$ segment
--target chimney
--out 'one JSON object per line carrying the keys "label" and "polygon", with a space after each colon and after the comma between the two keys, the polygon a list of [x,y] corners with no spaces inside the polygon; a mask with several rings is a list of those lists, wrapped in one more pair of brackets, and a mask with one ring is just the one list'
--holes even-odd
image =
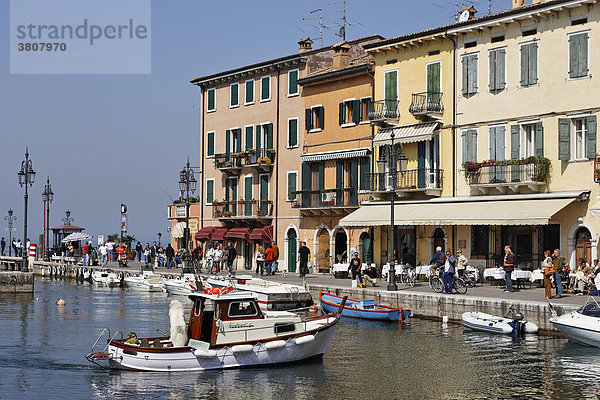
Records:
{"label": "chimney", "polygon": [[[466,20],[470,20],[475,19],[475,16],[477,11],[473,6],[469,6],[464,8],[459,11],[459,14],[462,18],[463,13],[468,13],[468,16]],[[514,1],[516,0],[512,0]]]}
{"label": "chimney", "polygon": [[340,69],[347,68],[350,64],[350,55],[349,51],[351,47],[346,41],[342,41],[344,42],[339,42],[332,46],[334,52],[333,57],[333,69]]}
{"label": "chimney", "polygon": [[302,39],[298,42],[299,46],[299,53],[303,53],[312,50],[312,45],[313,41],[309,38],[304,38],[306,39]]}
{"label": "chimney", "polygon": [[512,7],[513,9],[516,8],[521,7],[526,5],[526,0],[514,0],[512,1],[513,5]]}

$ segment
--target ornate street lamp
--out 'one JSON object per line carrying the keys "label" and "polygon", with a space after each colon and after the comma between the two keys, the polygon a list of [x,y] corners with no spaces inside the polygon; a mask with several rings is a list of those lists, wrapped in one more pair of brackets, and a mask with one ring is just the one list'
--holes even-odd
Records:
{"label": "ornate street lamp", "polygon": [[45,213],[44,228],[45,226],[44,235],[44,242],[45,244],[43,248],[45,252],[43,252],[45,259],[50,260],[49,247],[49,215],[50,203],[52,203],[54,194],[48,177],[47,179],[47,183],[42,194],[42,197],[46,214]]}
{"label": "ornate street lamp", "polygon": [[12,231],[14,231],[13,224],[13,223],[17,218],[17,217],[13,215],[13,211],[14,210],[10,209],[8,211],[8,215],[4,217],[4,220],[7,220],[8,222],[9,240],[9,256],[12,256]]}
{"label": "ornate street lamp", "polygon": [[158,246],[160,249],[161,243],[162,242],[160,242],[162,234],[160,232],[157,234],[158,238]]}
{"label": "ornate street lamp", "polygon": [[194,176],[194,172],[191,166],[190,167],[189,156],[185,168],[180,171],[179,189],[182,196],[185,194],[186,196],[186,226],[184,230],[185,249],[189,251],[189,206],[190,208],[189,197],[190,192],[195,192],[197,184],[196,178]]}
{"label": "ornate street lamp", "polygon": [[32,160],[29,159],[28,147],[26,147],[25,159],[21,164],[21,168],[18,174],[19,183],[21,187],[25,186],[24,203],[24,235],[23,246],[25,246],[23,253],[23,259],[21,267],[21,272],[28,272],[28,266],[27,261],[29,249],[26,245],[27,241],[27,229],[28,207],[28,187],[33,185],[35,176],[35,172],[32,167]]}

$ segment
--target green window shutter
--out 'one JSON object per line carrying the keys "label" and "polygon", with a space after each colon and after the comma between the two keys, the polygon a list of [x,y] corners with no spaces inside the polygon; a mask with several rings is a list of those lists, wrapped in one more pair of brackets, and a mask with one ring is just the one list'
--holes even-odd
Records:
{"label": "green window shutter", "polygon": [[497,126],[495,135],[496,143],[495,154],[496,160],[505,160],[506,148],[505,142],[506,130],[505,126]]}
{"label": "green window shutter", "polygon": [[398,99],[397,94],[397,71],[392,71],[385,73],[384,77],[385,91],[385,100],[392,100],[396,101]]}
{"label": "green window shutter", "polygon": [[267,200],[269,199],[268,192],[269,176],[267,175],[260,175],[260,200]]}
{"label": "green window shutter", "polygon": [[520,49],[520,61],[521,65],[520,78],[520,83],[522,87],[529,86],[529,45],[522,45]]}
{"label": "green window shutter", "polygon": [[368,178],[370,173],[370,166],[371,166],[369,157],[361,157],[360,160],[360,176],[359,189],[362,190],[368,190],[369,188],[369,182]]}
{"label": "green window shutter", "polygon": [[322,191],[323,189],[324,191],[324,162],[319,162],[318,164],[317,162],[318,180],[318,189]]}
{"label": "green window shutter", "polygon": [[261,147],[262,125],[256,125],[256,149],[260,149]]}
{"label": "green window shutter", "polygon": [[500,49],[495,52],[497,53],[496,58],[496,74],[495,81],[497,90],[504,90],[506,86],[505,68],[506,56],[506,49]]}
{"label": "green window shutter", "polygon": [[209,132],[207,135],[207,143],[208,141],[207,150],[207,156],[214,156],[215,152],[215,142],[214,144],[215,137],[215,133],[213,132]]}
{"label": "green window shutter", "polygon": [[344,187],[343,182],[344,165],[344,161],[340,160],[336,161],[336,189],[341,189]]}
{"label": "green window shutter", "polygon": [[471,161],[477,161],[477,131],[476,129],[473,129],[469,130],[468,150],[469,156]]}
{"label": "green window shutter", "polygon": [[583,33],[579,35],[578,48],[579,46],[578,53],[578,77],[588,76],[588,33]]}
{"label": "green window shutter", "polygon": [[254,141],[253,134],[253,126],[247,126],[245,129],[245,150],[249,150],[253,148]]}
{"label": "green window shutter", "polygon": [[297,146],[298,144],[297,132],[298,130],[298,120],[296,119],[290,119],[289,121],[288,132],[289,130],[288,145],[290,147]]}
{"label": "green window shutter", "polygon": [[270,98],[270,77],[263,77],[261,80],[261,100],[265,100]]}
{"label": "green window shutter", "polygon": [[297,94],[298,92],[298,86],[297,82],[298,76],[298,72],[299,71],[295,70],[294,71],[290,71],[288,75],[289,81],[288,94]]}
{"label": "green window shutter", "polygon": [[214,199],[214,181],[210,180],[209,179],[206,183],[206,203],[211,204],[213,203]]}
{"label": "green window shutter", "polygon": [[244,178],[244,201],[248,201],[252,200],[253,188],[253,178],[252,176],[248,176]]}
{"label": "green window shutter", "polygon": [[230,144],[231,139],[230,130],[226,130],[226,149],[225,153],[228,155],[229,155],[231,151],[230,150],[231,142]]}
{"label": "green window shutter", "polygon": [[353,101],[352,122],[357,123],[361,122],[360,121],[361,103],[361,101],[359,100],[355,100]]}
{"label": "green window shutter", "polygon": [[461,133],[462,154],[462,162],[464,163],[468,161],[467,146],[467,134],[468,130],[462,130]]}
{"label": "green window shutter", "polygon": [[426,84],[427,88],[426,89],[428,93],[437,93],[441,92],[440,84],[441,66],[442,65],[438,62],[427,65],[426,78],[427,79]]}
{"label": "green window shutter", "polygon": [[426,153],[426,142],[420,141],[418,144],[418,169],[417,184],[419,188],[425,187],[426,181],[425,161]]}
{"label": "green window shutter", "polygon": [[520,151],[520,125],[512,125],[511,128],[511,159],[519,159]]}
{"label": "green window shutter", "polygon": [[267,144],[266,148],[269,149],[273,149],[273,124],[271,123],[270,122],[267,126]]}
{"label": "green window shutter", "polygon": [[558,156],[559,160],[569,161],[570,157],[570,144],[571,140],[570,135],[570,127],[571,121],[567,118],[559,118],[558,137]]}
{"label": "green window shutter", "polygon": [[232,84],[230,87],[230,106],[235,106],[239,104],[239,84],[235,83],[237,84]]}
{"label": "green window shutter", "polygon": [[292,200],[296,197],[295,193],[297,189],[296,186],[297,174],[295,173],[288,173],[288,200]]}
{"label": "green window shutter", "polygon": [[586,118],[586,157],[589,159],[593,159],[596,154],[596,140],[597,124],[597,120],[596,116],[590,116]]}
{"label": "green window shutter", "polygon": [[579,35],[570,35],[569,38],[569,78],[573,78],[577,77],[579,54],[578,56],[579,44]]}
{"label": "green window shutter", "polygon": [[319,119],[319,127],[320,129],[324,129],[324,109],[323,107],[319,107],[318,109]]}
{"label": "green window shutter", "polygon": [[541,122],[537,122],[535,126],[535,156],[538,157],[543,157],[543,127]]}
{"label": "green window shutter", "polygon": [[528,85],[534,85],[538,83],[538,53],[538,44],[534,42],[528,45],[528,63],[529,61],[528,68]]}
{"label": "green window shutter", "polygon": [[496,50],[490,50],[489,53],[489,91],[493,91],[497,90],[497,82],[496,78],[497,74],[497,54]]}
{"label": "green window shutter", "polygon": [[497,154],[497,149],[496,145],[497,141],[497,127],[490,127],[489,130],[489,158],[493,160],[496,160]]}
{"label": "green window shutter", "polygon": [[235,152],[241,152],[242,150],[242,138],[241,129],[237,129],[239,130],[236,130],[237,135],[236,136],[236,141]]}
{"label": "green window shutter", "polygon": [[345,186],[355,189],[359,187],[359,164],[358,159],[355,158],[351,160],[350,167],[350,174],[349,178],[350,182]]}
{"label": "green window shutter", "polygon": [[215,108],[215,89],[209,89],[207,92],[207,98],[208,96],[207,105],[207,110],[214,110]]}
{"label": "green window shutter", "polygon": [[467,56],[463,56],[461,60],[462,68],[462,95],[465,96],[468,94],[468,67]]}
{"label": "green window shutter", "polygon": [[311,190],[311,165],[308,163],[302,163],[302,190],[305,191]]}
{"label": "green window shutter", "polygon": [[468,66],[467,71],[468,69],[468,94],[473,94],[477,93],[478,89],[478,71],[477,64],[478,62],[477,55],[471,55],[467,57],[468,61],[467,62]]}
{"label": "green window shutter", "polygon": [[342,101],[338,106],[339,110],[339,124],[340,126],[344,124],[345,122],[344,113],[345,109],[344,104]]}
{"label": "green window shutter", "polygon": [[312,111],[309,107],[309,109],[305,109],[305,127],[306,131],[308,131],[312,129]]}
{"label": "green window shutter", "polygon": [[245,85],[245,101],[246,103],[250,103],[254,102],[254,80],[250,80],[252,81],[247,81]]}

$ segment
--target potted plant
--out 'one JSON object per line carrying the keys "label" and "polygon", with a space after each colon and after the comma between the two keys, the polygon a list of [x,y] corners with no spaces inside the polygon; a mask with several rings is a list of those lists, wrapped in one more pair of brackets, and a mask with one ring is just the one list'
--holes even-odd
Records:
{"label": "potted plant", "polygon": [[256,201],[253,197],[250,201],[249,199],[249,203],[251,204],[255,204],[257,203],[257,199]]}
{"label": "potted plant", "polygon": [[244,204],[245,202],[246,201],[242,198],[241,197],[238,201],[239,204]]}

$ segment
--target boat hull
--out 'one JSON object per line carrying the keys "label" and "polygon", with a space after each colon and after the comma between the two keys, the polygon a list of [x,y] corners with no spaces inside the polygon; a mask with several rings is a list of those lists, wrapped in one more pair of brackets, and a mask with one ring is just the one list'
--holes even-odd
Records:
{"label": "boat hull", "polygon": [[569,340],[580,344],[597,347],[600,347],[600,320],[597,318],[583,316],[575,312],[563,315],[559,317],[554,317],[550,319],[550,322]]}
{"label": "boat hull", "polygon": [[[462,316],[462,322],[463,326],[473,330],[481,331],[490,333],[505,334],[512,334],[513,332],[512,319],[504,318],[478,312],[465,312]],[[538,333],[538,327],[534,323],[523,321],[524,325],[524,332],[528,334]]]}
{"label": "boat hull", "polygon": [[[361,309],[351,306],[360,303],[359,301],[348,299],[346,303],[347,304],[342,311],[342,316],[356,318],[387,321],[398,321],[402,311],[402,320],[404,320],[410,316],[410,310],[401,310],[397,308],[378,305],[376,305],[377,309]],[[322,309],[328,313],[336,312],[339,307],[342,298],[340,297],[324,293],[320,294],[321,305]]]}
{"label": "boat hull", "polygon": [[189,283],[175,282],[163,282],[164,286],[168,293],[172,295],[179,295],[186,296],[197,291],[191,287]]}
{"label": "boat hull", "polygon": [[125,278],[125,282],[130,290],[136,291],[151,292],[161,292],[163,289],[163,285],[154,284],[150,284],[142,280]]}
{"label": "boat hull", "polygon": [[321,358],[325,352],[334,331],[335,323],[331,326],[312,335],[314,339],[307,343],[297,344],[294,338],[287,339],[284,346],[280,348],[267,348],[266,343],[257,343],[252,346],[251,351],[235,352],[236,346],[219,348],[214,350],[214,354],[196,355],[194,349],[189,347],[173,348],[169,351],[146,351],[142,349],[134,351],[121,348],[110,344],[107,350],[111,356],[109,360],[109,367],[113,369],[156,372],[195,371],[263,366],[298,362],[310,359]]}

